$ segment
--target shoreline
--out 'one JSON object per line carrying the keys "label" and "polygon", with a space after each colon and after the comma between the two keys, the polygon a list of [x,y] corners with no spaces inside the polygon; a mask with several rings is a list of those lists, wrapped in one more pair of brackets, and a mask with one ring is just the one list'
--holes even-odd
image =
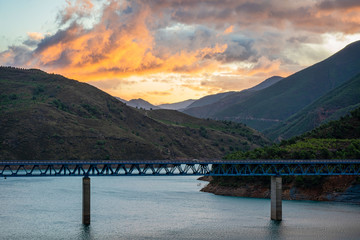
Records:
{"label": "shoreline", "polygon": [[[315,186],[311,188],[304,188],[296,187],[294,183],[283,183],[282,200],[299,200],[322,201],[330,201],[360,204],[360,184],[355,182],[355,177],[351,176],[331,176],[320,186]],[[235,187],[227,186],[223,186],[212,182],[212,177],[200,177],[198,180],[210,182],[199,191],[225,196],[245,197],[256,198],[270,198],[270,187],[265,184],[257,183],[253,183]]]}

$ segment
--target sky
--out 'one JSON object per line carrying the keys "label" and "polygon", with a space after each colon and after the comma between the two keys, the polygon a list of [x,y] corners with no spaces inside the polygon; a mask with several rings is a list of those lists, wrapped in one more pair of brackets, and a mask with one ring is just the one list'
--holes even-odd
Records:
{"label": "sky", "polygon": [[128,100],[138,98],[142,98],[154,104],[169,103],[198,98],[211,94],[229,91],[240,91],[253,86],[274,75],[286,77],[326,58],[345,47],[349,43],[360,40],[360,0],[304,0],[300,1],[280,0],[224,0],[220,1],[190,0],[57,0],[0,0],[0,65],[27,68],[38,68],[50,73],[55,73],[93,85],[112,95]]}

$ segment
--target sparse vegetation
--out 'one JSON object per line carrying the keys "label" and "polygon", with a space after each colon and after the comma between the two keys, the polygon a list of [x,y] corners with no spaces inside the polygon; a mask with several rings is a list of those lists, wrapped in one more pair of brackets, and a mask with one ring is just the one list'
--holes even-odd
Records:
{"label": "sparse vegetation", "polygon": [[[240,140],[248,144],[246,148],[251,149],[269,144],[268,140],[259,133],[240,124],[198,119],[175,111],[134,109],[127,106],[111,96],[87,84],[67,79],[59,75],[50,74],[34,69],[30,70],[7,67],[0,67],[0,110],[1,118],[0,127],[1,131],[0,140],[0,159],[150,159],[183,158],[220,158],[234,149],[234,143]],[[227,139],[217,145],[212,145],[220,139]],[[247,138],[255,140],[250,142]]]}
{"label": "sparse vegetation", "polygon": [[[276,140],[281,139],[288,139],[292,137],[303,133],[309,131],[322,124],[332,120],[339,119],[360,106],[360,74],[359,74],[342,85],[326,94],[282,123],[277,124],[276,126],[265,131],[266,135]],[[322,138],[329,138],[333,137],[337,138],[343,136],[343,134],[340,130],[340,128],[333,128],[332,132]],[[352,125],[347,122],[348,126],[342,126],[342,129],[347,131],[353,129]]]}

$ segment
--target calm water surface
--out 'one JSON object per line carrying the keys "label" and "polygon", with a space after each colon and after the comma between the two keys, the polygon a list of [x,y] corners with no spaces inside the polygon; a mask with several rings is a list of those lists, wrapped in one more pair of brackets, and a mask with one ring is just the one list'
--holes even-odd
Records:
{"label": "calm water surface", "polygon": [[194,177],[175,176],[169,177],[133,177],[91,177],[91,204],[92,221],[90,227],[85,227],[81,224],[82,198],[82,179],[78,177],[54,178],[16,178],[0,179],[0,239],[318,239],[360,239],[360,206],[340,203],[300,201],[283,201],[283,221],[279,223],[270,220],[270,200],[218,196],[198,191],[207,183],[199,181]]}

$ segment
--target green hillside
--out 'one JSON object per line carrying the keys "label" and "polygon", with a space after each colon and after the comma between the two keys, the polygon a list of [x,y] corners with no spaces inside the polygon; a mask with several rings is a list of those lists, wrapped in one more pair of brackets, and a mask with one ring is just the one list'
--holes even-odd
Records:
{"label": "green hillside", "polygon": [[[261,134],[255,130],[247,127],[244,124],[227,121],[218,121],[207,119],[206,120],[193,117],[174,110],[156,110],[152,111],[147,111],[144,113],[147,116],[164,124],[185,128],[187,131],[191,131],[198,130],[201,135],[205,137],[212,133],[219,132],[231,135],[235,137],[233,140],[233,144],[231,144],[230,149],[242,149],[244,150],[249,149],[253,149],[257,145],[266,146],[264,145],[269,145],[269,141]],[[221,138],[216,141],[211,143],[212,145],[216,145],[220,146],[226,139]],[[227,140],[231,142],[230,138]]]}
{"label": "green hillside", "polygon": [[313,103],[309,105],[283,122],[263,132],[272,139],[278,138],[276,140],[288,139],[295,136],[311,130],[323,123],[327,121],[338,119],[348,113],[352,110],[360,107],[360,74],[338,87],[321,97]]}
{"label": "green hillside", "polygon": [[228,159],[360,159],[360,108],[357,108],[348,115],[336,121],[332,121],[328,123],[324,124],[317,128],[300,136],[294,137],[289,140],[285,140],[278,144],[245,152],[241,151],[231,154],[226,157]]}
{"label": "green hillside", "polygon": [[[332,121],[302,135],[269,147],[260,148],[250,151],[240,151],[227,155],[225,159],[327,159],[360,159],[360,108],[357,108],[348,115],[337,121]],[[360,184],[360,178],[353,176],[288,176],[283,178],[283,199],[332,200],[341,199],[341,194],[347,190],[351,186]],[[266,190],[270,183],[270,177],[214,177],[208,186],[203,189],[203,191],[218,194],[224,192],[228,195],[236,196],[259,197],[268,197]]]}
{"label": "green hillside", "polygon": [[[141,159],[196,158],[218,158],[231,151],[238,149],[246,150],[261,146],[270,142],[259,134],[241,125],[234,125],[234,131],[224,130],[231,128],[227,122],[213,122],[215,127],[210,127],[209,121],[192,119],[197,123],[186,126],[176,124],[180,116],[171,116],[173,112],[168,112],[162,116],[166,118],[152,116],[152,111],[143,112],[127,106],[115,98],[90,85],[65,78],[59,75],[50,74],[34,69],[29,70],[6,67],[0,67],[0,159]],[[175,120],[175,124],[171,122],[168,118]]]}
{"label": "green hillside", "polygon": [[258,130],[264,130],[288,118],[330,91],[336,88],[360,73],[360,40],[349,45],[342,50],[325,60],[292,75],[263,90],[258,91],[240,103],[229,105],[212,117],[219,119],[233,120],[238,122],[242,122]]}

